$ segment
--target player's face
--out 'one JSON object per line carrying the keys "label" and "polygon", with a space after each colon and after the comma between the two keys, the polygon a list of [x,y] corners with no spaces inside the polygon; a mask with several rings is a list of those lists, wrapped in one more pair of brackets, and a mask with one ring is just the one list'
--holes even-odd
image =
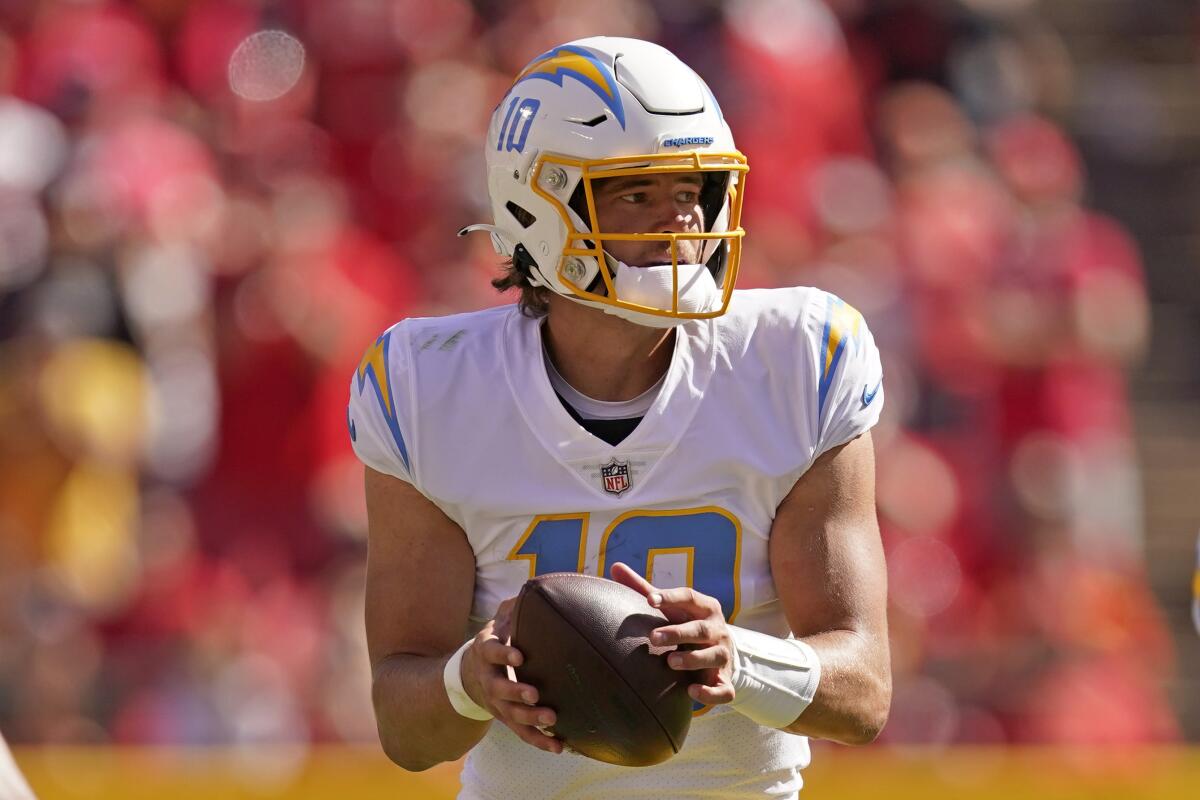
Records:
{"label": "player's face", "polygon": [[[659,173],[653,174],[612,178],[595,182],[595,206],[600,231],[610,233],[661,233],[702,232],[704,223],[699,202],[702,180],[700,173]],[[613,257],[631,266],[648,266],[671,263],[671,244],[667,241],[636,242],[624,241],[604,241],[604,248]],[[699,263],[703,240],[680,240],[677,247],[679,263]]]}

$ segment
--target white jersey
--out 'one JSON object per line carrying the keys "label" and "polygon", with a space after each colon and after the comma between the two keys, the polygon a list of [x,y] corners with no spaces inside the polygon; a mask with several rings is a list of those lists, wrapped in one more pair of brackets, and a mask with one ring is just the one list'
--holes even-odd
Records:
{"label": "white jersey", "polygon": [[[634,431],[615,447],[590,434],[569,415],[551,387],[544,363],[540,321],[523,316],[512,306],[447,317],[405,320],[387,331],[371,346],[352,380],[349,423],[355,451],[367,466],[410,482],[465,531],[477,561],[472,624],[481,627],[533,575],[566,570],[605,576],[611,564],[622,560],[662,587],[688,585],[719,600],[729,622],[777,636],[790,635],[768,564],[768,537],[777,507],[818,455],[861,434],[876,423],[883,401],[879,355],[861,315],[834,296],[812,288],[737,291],[725,316],[691,321],[678,327],[673,357],[659,395]],[[498,722],[472,751],[463,772],[463,797],[495,800],[578,797],[791,797],[798,791],[809,754],[806,738],[761,726],[724,706],[698,712],[681,753],[660,765],[637,769],[612,766],[571,754],[550,755],[525,744]]]}
{"label": "white jersey", "polygon": [[35,800],[34,794],[20,772],[3,738],[0,736],[0,800]]}

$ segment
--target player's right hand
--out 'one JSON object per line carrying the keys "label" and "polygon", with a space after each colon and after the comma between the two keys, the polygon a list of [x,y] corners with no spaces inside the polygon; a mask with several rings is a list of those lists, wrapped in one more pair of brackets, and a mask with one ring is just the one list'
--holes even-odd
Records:
{"label": "player's right hand", "polygon": [[538,690],[531,685],[519,682],[510,677],[509,667],[518,667],[524,658],[519,650],[509,645],[511,618],[516,599],[511,598],[501,603],[494,618],[482,628],[464,654],[461,670],[464,689],[475,702],[486,709],[524,741],[547,752],[562,753],[563,746],[561,742],[537,729],[553,725],[556,718],[553,709],[538,706]]}

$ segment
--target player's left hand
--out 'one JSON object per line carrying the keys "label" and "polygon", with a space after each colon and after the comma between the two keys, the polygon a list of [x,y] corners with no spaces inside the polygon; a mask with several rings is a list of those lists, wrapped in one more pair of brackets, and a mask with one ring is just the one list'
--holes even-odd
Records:
{"label": "player's left hand", "polygon": [[651,606],[661,611],[672,624],[655,629],[651,634],[651,644],[662,647],[687,645],[687,649],[678,649],[666,655],[670,667],[683,671],[696,671],[701,682],[689,685],[688,692],[694,700],[711,705],[730,703],[736,695],[732,683],[734,645],[718,600],[687,587],[659,590],[627,565],[619,562],[613,565],[610,574],[612,579],[643,594]]}

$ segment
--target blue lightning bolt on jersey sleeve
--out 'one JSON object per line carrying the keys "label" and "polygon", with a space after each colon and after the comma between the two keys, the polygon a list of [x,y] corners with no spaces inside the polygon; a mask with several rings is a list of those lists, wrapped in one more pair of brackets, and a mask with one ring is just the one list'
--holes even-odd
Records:
{"label": "blue lightning bolt on jersey sleeve", "polygon": [[410,449],[410,375],[406,333],[401,322],[385,332],[368,347],[351,379],[349,407],[347,412],[349,433],[354,451],[360,460],[370,468],[413,483],[413,467]]}
{"label": "blue lightning bolt on jersey sleeve", "polygon": [[1193,594],[1192,613],[1194,625],[1198,633],[1200,633],[1200,540],[1197,541],[1197,557],[1192,584]]}
{"label": "blue lightning bolt on jersey sleeve", "polygon": [[809,337],[816,343],[817,389],[818,426],[817,455],[847,442],[873,427],[878,421],[884,400],[881,363],[878,349],[863,317],[858,311],[833,294],[819,292],[809,313]]}

